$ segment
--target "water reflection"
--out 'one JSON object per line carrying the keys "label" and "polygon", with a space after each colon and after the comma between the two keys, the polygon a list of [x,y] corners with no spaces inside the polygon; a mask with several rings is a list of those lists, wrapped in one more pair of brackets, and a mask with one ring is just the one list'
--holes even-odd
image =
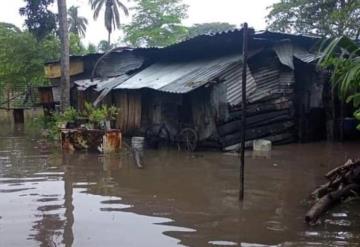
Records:
{"label": "water reflection", "polygon": [[147,151],[146,156],[147,169],[139,170],[135,168],[131,157],[126,154],[100,155],[83,153],[73,154],[62,153],[46,144],[43,140],[29,138],[23,135],[16,136],[6,133],[0,141],[0,246],[195,246],[320,246],[356,245],[359,241],[360,225],[359,207],[357,203],[350,203],[335,209],[327,215],[321,225],[314,227],[307,227],[303,222],[303,217],[306,207],[304,200],[313,187],[321,181],[322,174],[344,160],[344,156],[350,156],[357,153],[357,145],[338,145],[316,144],[283,146],[273,150],[271,159],[253,158],[249,155],[247,159],[245,201],[242,207],[238,201],[238,157],[214,153],[190,155],[172,151]]}

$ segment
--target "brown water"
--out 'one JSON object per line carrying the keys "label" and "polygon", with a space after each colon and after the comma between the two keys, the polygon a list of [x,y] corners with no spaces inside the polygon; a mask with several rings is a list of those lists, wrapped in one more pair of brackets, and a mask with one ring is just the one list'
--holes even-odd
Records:
{"label": "brown water", "polygon": [[130,156],[125,154],[108,156],[92,154],[64,154],[56,148],[52,148],[42,140],[24,134],[20,131],[5,130],[8,126],[3,125],[0,131],[0,246],[152,246],[157,247],[170,246],[356,246],[360,241],[360,201],[353,201],[336,208],[323,217],[320,225],[311,227],[304,224],[303,218],[308,206],[304,200],[316,185],[323,182],[322,174],[351,156],[359,156],[359,144],[333,144],[321,143],[301,145],[297,144],[275,147],[270,160],[247,156],[245,201],[242,205],[238,201],[238,176],[239,158],[221,153],[197,153],[190,155],[171,150],[149,151],[145,153],[146,169],[140,170],[136,169]]}

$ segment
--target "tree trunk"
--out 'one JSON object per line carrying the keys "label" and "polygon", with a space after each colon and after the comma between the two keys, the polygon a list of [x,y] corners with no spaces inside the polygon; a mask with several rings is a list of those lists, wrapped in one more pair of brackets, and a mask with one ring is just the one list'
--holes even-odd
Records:
{"label": "tree trunk", "polygon": [[67,15],[67,11],[66,0],[57,0],[58,4],[59,20],[59,30],[61,41],[61,85],[60,83],[61,91],[61,95],[60,110],[63,112],[66,108],[70,107],[70,68],[69,49],[69,45]]}
{"label": "tree trunk", "polygon": [[108,50],[112,49],[111,48],[111,31],[108,31]]}

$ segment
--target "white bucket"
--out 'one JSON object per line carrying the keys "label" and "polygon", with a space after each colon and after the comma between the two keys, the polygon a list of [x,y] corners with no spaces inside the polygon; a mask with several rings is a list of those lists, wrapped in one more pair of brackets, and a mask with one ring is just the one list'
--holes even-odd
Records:
{"label": "white bucket", "polygon": [[145,138],[143,137],[132,137],[131,141],[131,145],[133,149],[139,151],[143,151],[144,147],[144,142]]}
{"label": "white bucket", "polygon": [[254,140],[253,143],[253,151],[262,152],[271,152],[272,148],[272,142],[268,140],[260,139],[258,140]]}

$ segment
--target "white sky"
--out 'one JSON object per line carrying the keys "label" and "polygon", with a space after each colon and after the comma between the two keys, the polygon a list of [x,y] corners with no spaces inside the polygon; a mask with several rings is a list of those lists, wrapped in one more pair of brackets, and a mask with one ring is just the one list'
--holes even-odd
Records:
{"label": "white sky", "polygon": [[[182,0],[190,6],[188,13],[189,18],[184,21],[184,25],[190,25],[195,23],[216,22],[227,22],[238,26],[245,21],[249,23],[249,26],[253,27],[258,30],[262,30],[266,28],[265,17],[267,13],[266,7],[279,0],[223,0],[219,1],[213,0]],[[67,7],[70,7],[71,5],[80,6],[80,16],[86,17],[89,21],[85,43],[91,42],[92,43],[97,44],[100,40],[107,39],[107,33],[103,23],[103,16],[101,15],[97,21],[94,21],[92,17],[92,12],[88,3],[88,0],[67,0]],[[24,0],[0,0],[0,22],[9,22],[23,28],[24,20],[19,14],[19,8],[25,5]],[[117,31],[112,34],[112,41],[117,41],[122,32]],[[132,19],[129,17],[123,17],[122,23],[127,23]],[[123,4],[131,5],[131,1],[123,0]],[[57,6],[53,6],[53,10],[57,11]]]}

